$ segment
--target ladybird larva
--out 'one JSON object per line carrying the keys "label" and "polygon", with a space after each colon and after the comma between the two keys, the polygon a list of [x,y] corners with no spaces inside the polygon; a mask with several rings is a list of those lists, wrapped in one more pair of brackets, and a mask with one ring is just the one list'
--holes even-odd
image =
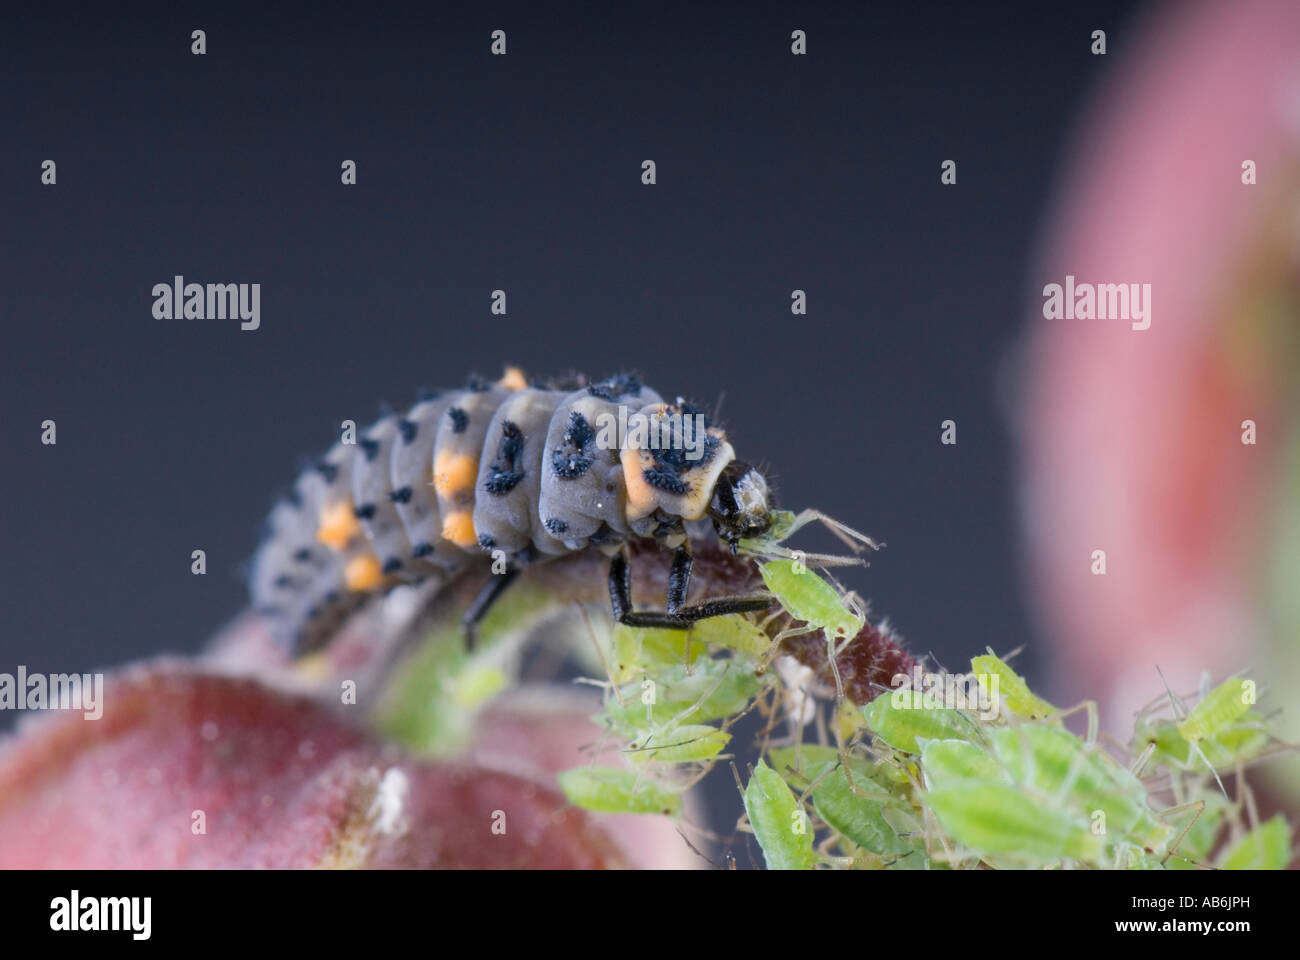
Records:
{"label": "ladybird larva", "polygon": [[[636,627],[680,627],[708,617],[767,609],[770,595],[717,598],[686,605],[691,565],[686,524],[709,519],[720,538],[731,546],[766,532],[774,520],[771,494],[763,473],[737,459],[723,431],[680,401],[671,405],[631,376],[617,376],[567,389],[530,386],[513,367],[497,383],[471,382],[466,388],[423,398],[404,414],[389,414],[362,432],[357,443],[338,443],[299,476],[291,494],[272,508],[265,537],[253,560],[250,587],[254,608],[268,618],[276,635],[299,653],[325,644],[341,622],[368,598],[395,587],[505,557],[505,574],[492,577],[464,620],[469,643],[476,623],[521,568],[579,551],[597,548],[610,554],[609,586],[614,619]],[[634,611],[630,603],[626,545],[633,540],[651,540],[674,552],[665,611]]]}

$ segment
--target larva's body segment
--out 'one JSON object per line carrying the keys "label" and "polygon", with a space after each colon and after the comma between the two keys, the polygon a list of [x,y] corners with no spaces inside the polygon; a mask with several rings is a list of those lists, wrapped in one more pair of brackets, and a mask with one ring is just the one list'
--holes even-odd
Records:
{"label": "larva's body segment", "polygon": [[531,550],[546,556],[556,556],[570,551],[543,526],[538,508],[548,427],[565,393],[528,388],[516,392],[504,400],[495,412],[486,434],[477,480],[473,522],[480,546],[488,550],[501,549],[510,558]]}
{"label": "larva's body segment", "polygon": [[622,440],[620,458],[626,483],[627,518],[633,532],[639,536],[652,535],[659,515],[677,516],[686,521],[697,521],[705,516],[718,477],[735,458],[734,452],[721,430],[706,427],[701,435],[696,421],[678,409],[662,403],[654,403],[637,412],[638,423],[646,424],[647,430],[640,434],[632,429]]}
{"label": "larva's body segment", "polygon": [[[584,388],[566,396],[549,423],[538,510],[544,526],[570,550],[581,550],[593,542],[597,544],[622,539],[630,532],[626,512],[625,483],[620,455],[625,430],[618,429],[620,404],[633,411],[646,402],[659,402],[659,394],[630,380],[608,390]],[[600,429],[612,422],[615,435],[603,448],[600,442]],[[627,414],[621,420],[625,429]]]}
{"label": "larva's body segment", "polygon": [[408,569],[415,573],[454,570],[463,560],[463,551],[441,538],[442,519],[433,485],[433,453],[437,439],[439,425],[452,405],[453,396],[434,397],[420,401],[398,423],[398,437],[391,450],[389,496],[403,525],[411,550],[407,560]]}
{"label": "larva's body segment", "polygon": [[399,437],[397,415],[390,415],[380,420],[364,434],[358,445],[358,453],[353,457],[352,490],[354,513],[380,564],[382,573],[409,582],[419,577],[410,567],[411,544],[401,518],[391,498],[393,488],[392,447]]}
{"label": "larva's body segment", "polygon": [[[271,510],[265,539],[253,561],[250,587],[255,609],[270,619],[274,633],[300,651],[320,645],[365,598],[437,574],[449,574],[502,550],[511,570],[593,546],[615,549],[629,537],[656,538],[678,549],[668,614],[635,614],[624,597],[626,579],[616,557],[610,572],[611,597],[623,622],[659,625],[719,614],[717,604],[679,613],[689,576],[689,555],[683,554],[684,522],[711,516],[716,529],[732,544],[771,523],[764,480],[749,466],[737,463],[723,434],[690,411],[664,404],[658,394],[628,377],[617,377],[576,390],[530,389],[516,370],[496,384],[479,384],[420,401],[405,414],[384,417],[361,434],[359,443],[339,443],[300,476],[291,495]],[[759,610],[768,601],[739,598],[728,609]],[[764,496],[746,499],[741,492],[757,488]]]}
{"label": "larva's body segment", "polygon": [[480,552],[473,516],[480,459],[484,452],[484,443],[495,409],[510,393],[504,388],[490,387],[486,389],[471,388],[454,395],[446,414],[439,423],[433,458],[433,483],[442,520],[441,537],[465,551],[476,554]]}

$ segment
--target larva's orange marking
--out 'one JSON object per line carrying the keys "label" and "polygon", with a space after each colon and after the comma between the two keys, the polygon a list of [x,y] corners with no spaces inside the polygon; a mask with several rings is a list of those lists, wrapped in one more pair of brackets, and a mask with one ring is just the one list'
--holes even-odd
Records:
{"label": "larva's orange marking", "polygon": [[440,450],[436,453],[433,471],[434,486],[439,496],[451,500],[460,501],[467,490],[472,494],[479,466],[478,457]]}
{"label": "larva's orange marking", "polygon": [[364,592],[376,589],[383,584],[384,579],[378,559],[372,554],[363,554],[349,558],[347,562],[344,575],[345,583],[349,590],[356,592]]}
{"label": "larva's orange marking", "polygon": [[316,539],[337,551],[343,551],[351,541],[362,533],[361,527],[354,514],[352,502],[343,499],[323,508],[319,525],[316,532]]}
{"label": "larva's orange marking", "polygon": [[477,539],[472,520],[472,512],[465,510],[457,510],[446,515],[441,533],[444,538],[461,547],[470,547],[476,544]]}
{"label": "larva's orange marking", "polygon": [[501,379],[498,381],[498,385],[507,389],[517,391],[527,388],[528,384],[524,374],[520,368],[511,366],[507,368]]}
{"label": "larva's orange marking", "polygon": [[656,508],[656,492],[645,480],[643,476],[644,469],[652,462],[651,457],[644,451],[632,448],[624,448],[621,453],[627,502],[627,518],[631,521],[637,520],[649,515]]}

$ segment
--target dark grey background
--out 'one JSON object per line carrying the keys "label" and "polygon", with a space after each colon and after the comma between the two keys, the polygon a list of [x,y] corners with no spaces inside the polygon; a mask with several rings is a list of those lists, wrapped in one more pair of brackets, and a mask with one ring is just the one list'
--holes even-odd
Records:
{"label": "dark grey background", "polygon": [[[955,664],[990,642],[1001,651],[1025,643],[1030,674],[1042,668],[1020,590],[1010,437],[995,398],[995,373],[1021,322],[1027,271],[1067,132],[1086,96],[1124,47],[1130,5],[1104,1],[1071,11],[1046,3],[858,5],[614,6],[558,13],[494,3],[391,14],[363,7],[295,13],[210,7],[36,15],[0,29],[0,153],[4,574],[0,591],[0,670],[84,671],[163,651],[193,652],[247,602],[239,574],[273,494],[290,483],[300,459],[327,447],[342,419],[371,420],[379,400],[408,404],[419,386],[455,385],[514,361],[533,373],[639,371],[658,389],[711,403],[724,393],[723,418],[742,457],[770,465],[785,503],[818,507],[889,542],[870,570],[847,576],[918,650]],[[262,329],[243,334],[235,321],[153,320],[151,288],[178,273],[195,282],[261,282]],[[1089,32],[1107,29],[1111,56],[1089,55]],[[791,289],[808,290],[809,316],[790,316]],[[508,30],[509,55],[489,56],[489,33]],[[509,317],[489,315],[489,292],[508,292]],[[958,186],[939,185],[941,160],[958,160]],[[958,421],[959,446],[940,446],[939,423]],[[790,55],[790,30],[808,31],[809,55]],[[339,184],[341,160],[358,161],[359,185]],[[57,419],[58,446],[39,444],[42,419]],[[58,186],[40,185],[41,160],[57,160]],[[190,575],[192,549],[207,550],[209,575]],[[207,56],[189,54],[192,28],[207,30]],[[658,185],[641,185],[640,163],[657,161]]]}

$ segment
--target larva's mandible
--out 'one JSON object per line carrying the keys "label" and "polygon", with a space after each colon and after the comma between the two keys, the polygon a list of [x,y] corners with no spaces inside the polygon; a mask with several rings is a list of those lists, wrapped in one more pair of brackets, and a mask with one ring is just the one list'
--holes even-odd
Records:
{"label": "larva's mandible", "polygon": [[[505,573],[493,577],[466,616],[467,633],[521,568],[593,547],[610,553],[610,590],[615,619],[634,626],[680,627],[709,616],[766,609],[772,600],[765,596],[722,598],[686,605],[691,562],[685,524],[706,519],[732,548],[742,539],[762,534],[773,522],[768,482],[758,470],[738,460],[723,431],[681,402],[670,404],[635,379],[624,375],[570,389],[532,388],[513,367],[496,383],[473,382],[464,389],[423,398],[403,416],[386,415],[351,443],[339,442],[301,475],[289,495],[272,508],[264,540],[253,559],[250,589],[255,609],[269,618],[277,635],[299,652],[318,647],[365,599],[403,584],[455,573],[468,564],[506,558]],[[674,552],[665,611],[631,610],[625,543],[634,538],[653,539]]]}

